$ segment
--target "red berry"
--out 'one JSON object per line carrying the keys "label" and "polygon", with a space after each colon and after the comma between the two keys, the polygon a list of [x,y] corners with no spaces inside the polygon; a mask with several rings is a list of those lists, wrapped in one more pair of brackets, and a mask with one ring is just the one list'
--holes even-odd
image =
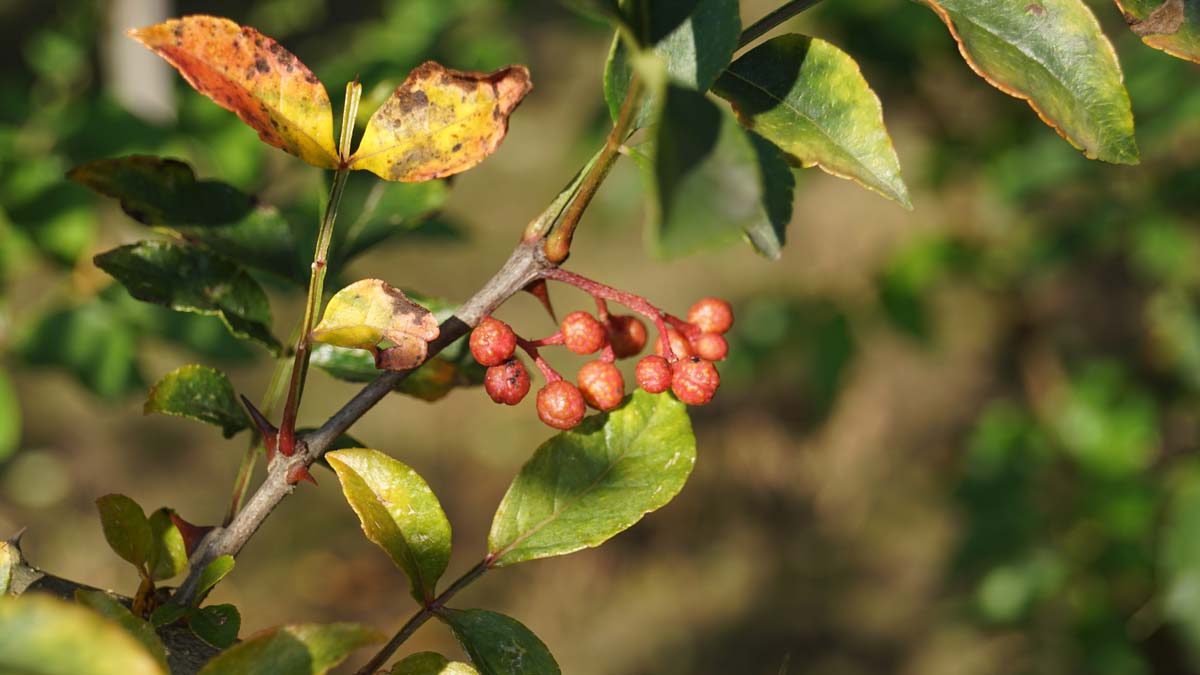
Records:
{"label": "red berry", "polygon": [[491,367],[487,369],[484,382],[485,390],[494,402],[509,405],[516,405],[523,399],[530,389],[531,383],[529,375],[521,361],[513,357],[500,365]]}
{"label": "red berry", "polygon": [[639,386],[647,392],[657,394],[665,391],[670,388],[672,380],[672,370],[665,358],[657,355],[650,355],[641,359],[636,366],[635,375]]}
{"label": "red berry", "polygon": [[585,311],[577,311],[565,316],[560,328],[566,347],[577,354],[592,354],[603,347],[606,339],[604,327],[595,317]]}
{"label": "red berry", "polygon": [[702,332],[709,333],[724,334],[733,324],[733,314],[731,306],[725,301],[717,298],[707,297],[696,302],[689,310],[687,317],[688,322],[698,327]]}
{"label": "red berry", "polygon": [[702,333],[690,342],[692,346],[696,356],[708,361],[719,361],[724,360],[728,352],[728,344],[723,336],[713,333]]}
{"label": "red berry", "polygon": [[546,384],[537,394],[536,406],[539,418],[547,425],[557,429],[565,430],[573,428],[579,424],[586,411],[585,403],[582,394],[576,386],[564,379]]}
{"label": "red berry", "polygon": [[[680,332],[673,328],[667,328],[666,335],[671,347],[672,355],[676,360],[686,358],[693,355],[693,351],[691,345],[688,341]],[[665,351],[663,347],[663,338],[661,334],[655,343],[655,353],[656,355],[665,357]]]}
{"label": "red berry", "polygon": [[671,386],[673,392],[679,400],[689,405],[697,406],[707,404],[713,397],[720,382],[719,374],[712,363],[696,357],[692,357],[678,362],[673,365],[673,376]]}
{"label": "red berry", "polygon": [[505,323],[489,316],[483,319],[472,332],[469,341],[470,351],[479,364],[486,366],[498,366],[506,362],[513,354],[517,343],[515,334],[511,328]]}
{"label": "red berry", "polygon": [[607,331],[609,341],[617,358],[626,358],[640,353],[646,344],[647,338],[647,331],[644,323],[636,317],[631,315],[615,315],[610,317]]}
{"label": "red berry", "polygon": [[598,410],[609,411],[620,405],[624,397],[624,390],[625,386],[622,374],[613,364],[598,360],[586,363],[580,370],[577,377],[578,385],[587,403]]}

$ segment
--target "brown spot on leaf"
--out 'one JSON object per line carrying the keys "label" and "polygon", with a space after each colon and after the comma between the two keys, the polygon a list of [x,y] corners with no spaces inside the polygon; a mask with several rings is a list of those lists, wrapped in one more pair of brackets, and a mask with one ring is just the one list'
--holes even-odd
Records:
{"label": "brown spot on leaf", "polygon": [[1134,33],[1143,37],[1155,35],[1171,35],[1177,33],[1183,25],[1185,10],[1184,0],[1167,0],[1149,13],[1144,20],[1139,20],[1129,14],[1125,14],[1125,19]]}
{"label": "brown spot on leaf", "polygon": [[267,73],[269,69],[269,66],[265,58],[260,56],[255,59],[254,66],[256,70],[260,73]]}
{"label": "brown spot on leaf", "polygon": [[1032,14],[1036,16],[1041,17],[1046,14],[1046,10],[1044,6],[1037,2],[1033,2],[1028,4],[1025,8],[1026,13]]}

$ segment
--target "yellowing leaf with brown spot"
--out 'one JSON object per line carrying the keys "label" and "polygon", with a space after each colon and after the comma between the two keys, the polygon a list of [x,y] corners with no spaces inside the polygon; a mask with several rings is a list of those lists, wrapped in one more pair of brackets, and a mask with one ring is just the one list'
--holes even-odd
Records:
{"label": "yellowing leaf with brown spot", "polygon": [[415,69],[372,116],[350,164],[352,169],[366,169],[387,180],[416,182],[445,177],[471,168],[495,151],[507,132],[508,117],[532,87],[528,70],[523,66],[513,65],[489,74],[451,70],[433,62],[427,62]]}
{"label": "yellowing leaf with brown spot", "polygon": [[[330,301],[320,322],[311,333],[312,340],[336,346],[368,350],[376,354],[377,366],[392,370],[413,368],[423,362],[427,354],[427,342],[437,338],[440,332],[437,320],[430,311],[408,298],[403,292],[378,279],[365,279],[356,282],[337,292]],[[378,346],[383,339],[395,345],[379,351]]]}
{"label": "yellowing leaf with brown spot", "polygon": [[177,69],[196,90],[237,115],[258,132],[263,141],[299,157],[310,164],[323,168],[336,168],[338,159],[333,137],[333,120],[330,99],[322,83],[299,59],[275,41],[253,29],[219,17],[193,15],[129,31],[129,35],[157,53]]}

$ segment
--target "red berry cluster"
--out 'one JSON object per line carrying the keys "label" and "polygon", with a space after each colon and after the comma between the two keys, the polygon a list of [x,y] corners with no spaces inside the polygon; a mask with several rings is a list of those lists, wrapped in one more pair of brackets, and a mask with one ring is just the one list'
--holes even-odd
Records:
{"label": "red berry cluster", "polygon": [[[488,316],[473,330],[469,340],[470,351],[478,362],[488,368],[483,385],[494,402],[516,406],[531,389],[529,372],[515,353],[518,346],[532,358],[548,383],[537,392],[537,412],[543,423],[558,429],[572,429],[581,422],[588,406],[604,412],[617,408],[625,397],[625,381],[613,361],[642,353],[648,338],[646,324],[633,315],[609,315],[606,300],[621,302],[654,322],[659,333],[653,354],[640,359],[636,367],[637,385],[649,393],[660,393],[670,389],[678,399],[690,405],[704,405],[712,399],[721,380],[713,362],[725,359],[728,347],[723,335],[734,323],[730,304],[717,298],[703,298],[690,308],[686,321],[656,309],[644,299],[556,269],[550,278],[573,284],[594,295],[599,316],[583,311],[570,312],[561,322],[557,333],[535,342],[521,338],[506,323]],[[579,355],[599,354],[579,370],[575,384],[563,379],[541,356],[538,348],[559,344]]]}

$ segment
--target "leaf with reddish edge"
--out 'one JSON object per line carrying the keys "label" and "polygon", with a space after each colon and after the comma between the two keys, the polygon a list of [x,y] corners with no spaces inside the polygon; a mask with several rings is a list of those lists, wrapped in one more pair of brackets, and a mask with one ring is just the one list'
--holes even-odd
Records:
{"label": "leaf with reddish edge", "polygon": [[195,525],[185,520],[181,517],[173,510],[168,510],[168,516],[180,534],[188,557],[192,555],[203,539],[208,533],[215,528],[212,526],[201,526]]}
{"label": "leaf with reddish edge", "polygon": [[1146,45],[1181,59],[1200,63],[1200,3],[1193,0],[1115,0],[1133,32],[1141,37]]}
{"label": "leaf with reddish edge", "polygon": [[437,320],[431,312],[413,301],[403,292],[378,279],[362,279],[340,290],[330,299],[320,323],[311,332],[312,340],[336,346],[367,350],[377,354],[379,342],[386,340],[394,345],[388,349],[384,365],[390,369],[399,370],[416,367],[426,359],[428,342],[438,337],[440,331]]}
{"label": "leaf with reddish edge", "polygon": [[196,90],[237,115],[258,132],[262,140],[321,168],[337,168],[339,158],[334,144],[332,108],[326,89],[309,68],[281,45],[250,27],[243,27],[227,19],[203,15],[193,15],[129,31],[129,35],[167,60]]}
{"label": "leaf with reddish edge", "polygon": [[1088,158],[1123,164],[1138,164],[1139,157],[1130,102],[1114,48],[1103,33],[1095,16],[1082,0],[918,0],[934,11],[949,29],[968,65],[991,85],[1015,97],[1028,101],[1039,117]]}
{"label": "leaf with reddish edge", "polygon": [[409,73],[406,79],[371,117],[358,148],[349,160],[349,168],[369,170],[387,181],[417,182],[445,177],[471,168],[495,151],[507,132],[508,117],[532,87],[528,69],[519,65],[508,66],[489,74],[448,69],[434,62],[426,62]]}

